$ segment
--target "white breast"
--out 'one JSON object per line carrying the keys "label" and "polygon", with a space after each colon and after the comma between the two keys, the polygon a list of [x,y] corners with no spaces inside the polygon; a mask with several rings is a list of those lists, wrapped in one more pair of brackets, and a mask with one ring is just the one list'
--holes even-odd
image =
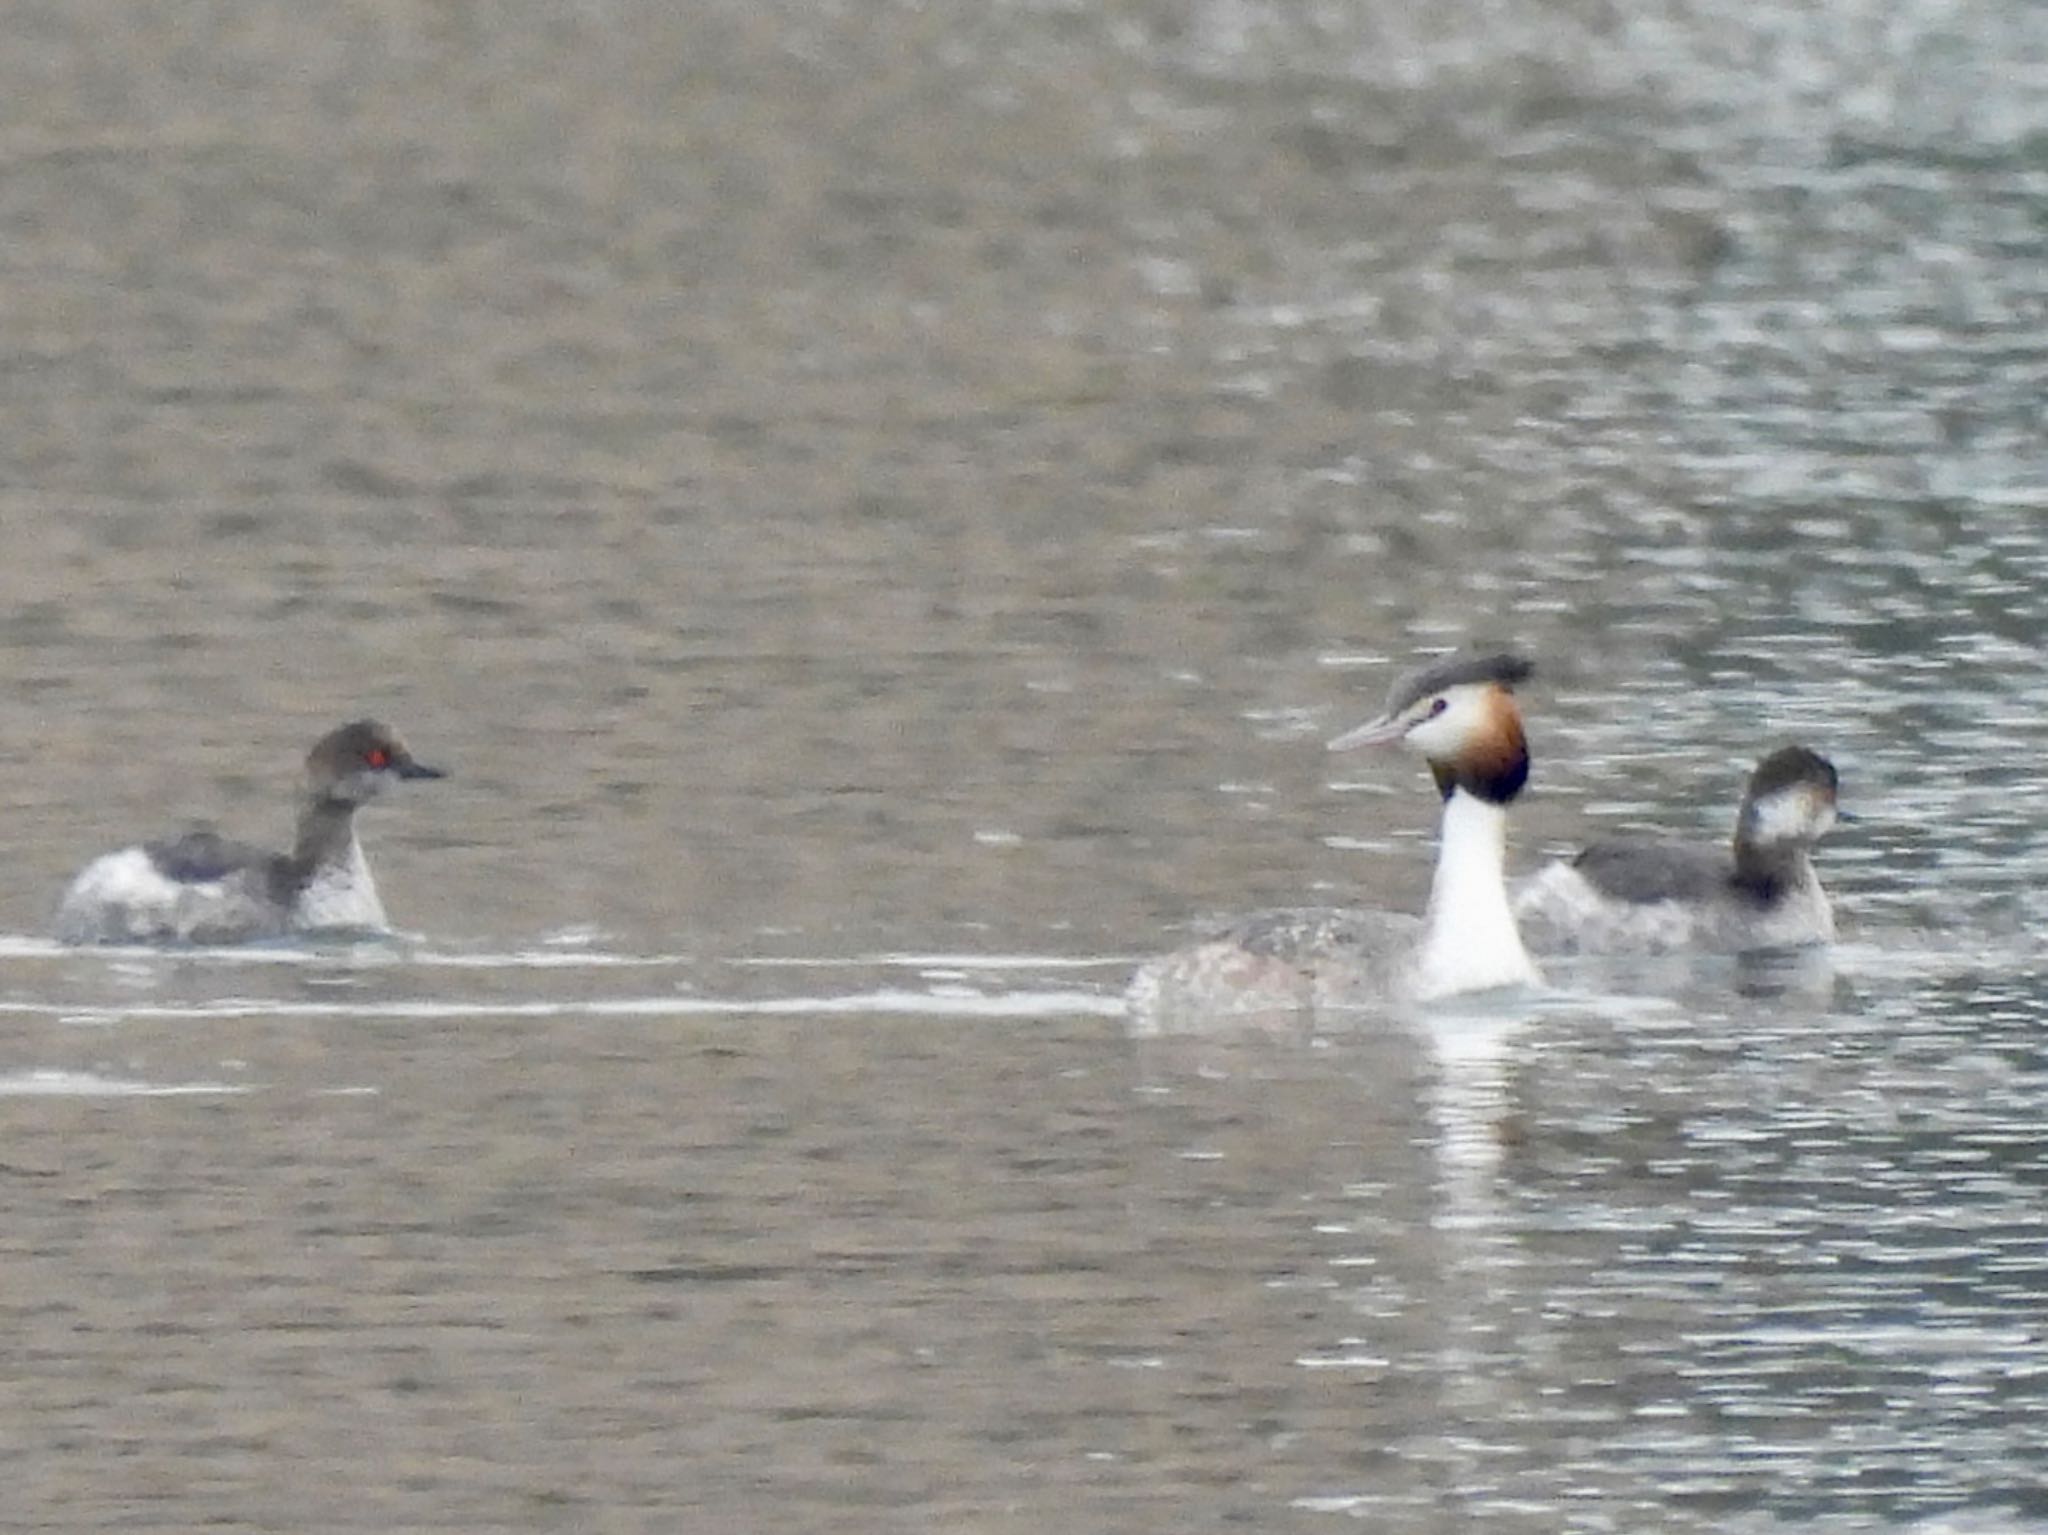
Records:
{"label": "white breast", "polygon": [[334,929],[386,929],[389,924],[360,844],[352,835],[345,858],[318,868],[293,905],[290,925],[294,930],[311,931]]}

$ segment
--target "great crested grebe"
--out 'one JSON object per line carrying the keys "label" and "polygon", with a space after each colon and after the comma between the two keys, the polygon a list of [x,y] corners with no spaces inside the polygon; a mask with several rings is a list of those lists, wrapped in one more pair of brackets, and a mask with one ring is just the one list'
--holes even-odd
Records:
{"label": "great crested grebe", "polygon": [[1507,810],[1527,780],[1530,759],[1513,687],[1532,675],[1532,663],[1512,652],[1453,656],[1397,680],[1381,716],[1329,742],[1331,751],[1401,742],[1425,758],[1444,801],[1436,867],[1425,917],[1371,909],[1282,909],[1238,919],[1200,942],[1143,964],[1127,991],[1129,1014],[1136,1032],[1159,1032],[1179,1017],[1431,1000],[1462,993],[1540,982],[1519,937],[1504,879]]}

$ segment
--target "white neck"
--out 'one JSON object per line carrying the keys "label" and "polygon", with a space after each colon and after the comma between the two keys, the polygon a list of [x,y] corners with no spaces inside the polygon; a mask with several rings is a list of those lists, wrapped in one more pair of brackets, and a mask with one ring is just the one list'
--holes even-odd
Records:
{"label": "white neck", "polygon": [[390,926],[361,846],[351,827],[346,850],[316,866],[293,906],[290,923],[294,929],[384,929]]}
{"label": "white neck", "polygon": [[1503,986],[1537,984],[1541,978],[1522,945],[1510,905],[1505,878],[1506,810],[1459,788],[1446,801],[1441,825],[1439,854],[1429,903],[1426,930],[1417,954],[1415,992],[1422,1000]]}

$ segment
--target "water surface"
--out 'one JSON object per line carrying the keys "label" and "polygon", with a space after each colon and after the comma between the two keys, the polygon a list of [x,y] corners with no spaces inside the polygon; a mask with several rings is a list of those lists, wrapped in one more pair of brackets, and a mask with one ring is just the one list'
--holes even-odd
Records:
{"label": "water surface", "polygon": [[[1391,5],[283,6],[250,0],[196,15],[14,6],[0,72],[0,495],[12,537],[0,581],[0,760],[13,875],[0,899],[0,1180],[15,1364],[0,1391],[9,1512],[42,1528],[1824,1530],[2048,1529],[2040,724],[2048,543],[2040,471],[2048,22],[2032,7],[1497,4],[1481,15]],[[1625,971],[1560,965],[1543,996],[1286,1038],[1129,1040],[1117,1000],[1129,964],[1207,914],[1326,898],[1420,907],[1433,802],[1413,763],[1326,758],[1320,742],[1375,707],[1393,662],[1482,637],[1528,647],[1537,778],[1516,819],[1518,863],[1619,828],[1723,834],[1748,765],[1788,738],[1829,753],[1862,820],[1825,850],[1846,939],[1826,962]],[[40,937],[63,880],[91,852],[191,816],[282,838],[296,759],[329,724],[374,711],[451,772],[365,819],[398,940],[233,954],[66,954]]]}

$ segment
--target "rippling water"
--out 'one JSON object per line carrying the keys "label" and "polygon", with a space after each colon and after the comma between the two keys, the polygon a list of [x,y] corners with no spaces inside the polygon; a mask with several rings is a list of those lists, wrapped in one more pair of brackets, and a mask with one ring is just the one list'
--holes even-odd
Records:
{"label": "rippling water", "polygon": [[[9,1513],[41,1528],[1833,1530],[2048,1530],[2048,1089],[2041,954],[2048,539],[2039,445],[2048,372],[2048,13],[2017,5],[1397,5],[276,5],[124,15],[17,5],[0,65],[0,395],[8,423],[0,750],[14,874],[0,902],[0,1177],[13,1361],[0,1395]],[[1433,804],[1412,764],[1331,765],[1320,741],[1376,704],[1390,662],[1481,636],[1529,647],[1536,778],[1516,820],[1520,862],[1623,827],[1722,835],[1748,764],[1786,738],[1827,751],[1861,820],[1823,851],[1845,942],[1795,964],[1554,969],[1545,996],[1298,1038],[1129,1040],[1118,1012],[1128,965],[1206,914],[1325,898],[1420,906]],[[365,831],[401,940],[350,947],[165,954],[61,952],[41,937],[63,879],[88,854],[190,814],[281,837],[295,760],[328,724],[374,711],[455,776],[377,808]]]}

